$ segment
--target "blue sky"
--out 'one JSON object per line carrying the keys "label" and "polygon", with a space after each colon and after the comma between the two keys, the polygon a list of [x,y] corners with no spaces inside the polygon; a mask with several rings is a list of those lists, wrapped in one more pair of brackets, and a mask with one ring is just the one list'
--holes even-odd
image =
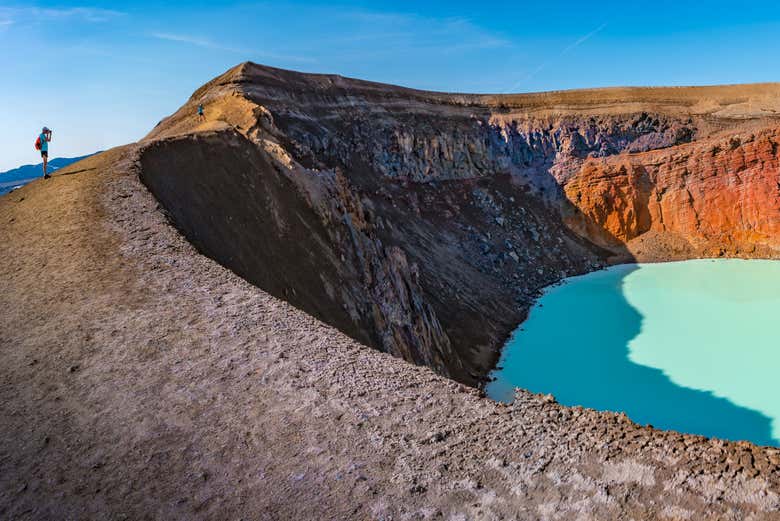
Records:
{"label": "blue sky", "polygon": [[780,6],[774,1],[676,1],[632,2],[605,0],[598,2],[542,2],[380,1],[184,2],[38,3],[0,2],[0,171],[39,160],[32,146],[38,129],[45,124],[55,129],[52,156],[73,156],[137,140],[165,116],[176,110],[197,87],[234,65],[245,60],[304,71],[327,72],[433,90],[477,92],[517,92],[622,85],[680,85],[780,81]]}

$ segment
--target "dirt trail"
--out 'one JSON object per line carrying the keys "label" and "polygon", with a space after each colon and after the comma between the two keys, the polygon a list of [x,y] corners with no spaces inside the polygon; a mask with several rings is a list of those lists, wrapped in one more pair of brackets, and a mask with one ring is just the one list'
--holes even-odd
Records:
{"label": "dirt trail", "polygon": [[777,450],[712,441],[639,427],[620,416],[561,407],[545,398],[522,394],[513,407],[491,403],[470,389],[363,346],[258,289],[198,253],[167,223],[156,202],[138,181],[134,145],[104,153],[62,170],[48,182],[37,181],[0,199],[0,503],[0,519],[76,520],[438,519],[780,519],[780,454]]}

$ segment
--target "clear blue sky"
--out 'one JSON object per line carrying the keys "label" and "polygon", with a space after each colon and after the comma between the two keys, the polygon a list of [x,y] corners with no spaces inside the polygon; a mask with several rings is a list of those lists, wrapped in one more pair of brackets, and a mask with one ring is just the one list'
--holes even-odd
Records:
{"label": "clear blue sky", "polygon": [[599,2],[451,1],[295,1],[248,3],[195,2],[158,4],[117,0],[109,4],[0,2],[0,171],[39,159],[32,147],[38,129],[45,124],[55,129],[52,156],[73,156],[139,139],[166,115],[176,110],[197,87],[237,63],[247,60],[297,70],[334,73],[426,89],[475,92],[516,92],[621,85],[674,85],[780,81],[780,7],[775,0],[691,2],[686,0],[643,2],[603,0]]}

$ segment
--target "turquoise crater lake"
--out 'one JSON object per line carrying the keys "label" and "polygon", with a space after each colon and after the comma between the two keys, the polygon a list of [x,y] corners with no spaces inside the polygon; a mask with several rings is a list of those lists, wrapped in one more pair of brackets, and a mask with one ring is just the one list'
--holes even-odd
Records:
{"label": "turquoise crater lake", "polygon": [[780,261],[720,259],[654,264],[623,265],[569,279],[563,284],[549,288],[532,309],[527,320],[511,336],[486,391],[493,400],[512,401],[514,387],[553,394],[560,403],[626,413],[634,422],[677,431],[734,440],[748,440],[761,445],[780,445]]}

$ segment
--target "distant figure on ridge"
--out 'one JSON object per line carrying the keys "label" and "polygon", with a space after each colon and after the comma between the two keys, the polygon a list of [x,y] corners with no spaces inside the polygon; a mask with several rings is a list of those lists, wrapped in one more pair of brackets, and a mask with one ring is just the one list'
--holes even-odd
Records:
{"label": "distant figure on ridge", "polygon": [[197,113],[200,119],[204,119],[204,109],[202,104],[199,104],[197,111]]}
{"label": "distant figure on ridge", "polygon": [[49,128],[44,126],[41,133],[38,137],[35,143],[35,148],[40,151],[43,162],[42,166],[44,179],[48,179],[51,177],[48,173],[47,169],[48,159],[48,144],[52,138],[52,132]]}

